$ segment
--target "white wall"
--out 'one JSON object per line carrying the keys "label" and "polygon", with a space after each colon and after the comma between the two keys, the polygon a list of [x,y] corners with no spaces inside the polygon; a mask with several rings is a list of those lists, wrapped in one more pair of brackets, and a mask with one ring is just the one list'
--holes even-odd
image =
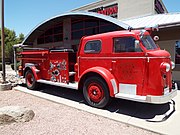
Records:
{"label": "white wall", "polygon": [[147,15],[150,15],[154,14],[154,0],[118,0],[119,8],[118,12],[119,12],[118,20],[119,19],[133,18]]}
{"label": "white wall", "polygon": [[[173,60],[175,63],[175,44],[176,40],[169,40],[167,41],[162,41],[158,43],[161,49],[164,49],[168,51],[171,55],[172,62]],[[173,80],[180,80],[180,71],[173,71],[172,77],[173,75]]]}
{"label": "white wall", "polygon": [[118,3],[118,18],[119,20],[124,19],[138,17],[147,15],[151,15],[155,13],[154,4],[154,0],[101,0],[103,1],[98,1],[94,3],[91,3],[87,5],[80,7],[76,9],[71,10],[74,11],[86,11],[90,10],[103,6],[108,6],[112,4]]}
{"label": "white wall", "polygon": [[165,49],[167,51],[171,54],[171,57],[172,61],[175,61],[175,44],[176,40],[169,40],[165,41],[162,41],[158,42],[158,46],[159,45],[161,49]]}

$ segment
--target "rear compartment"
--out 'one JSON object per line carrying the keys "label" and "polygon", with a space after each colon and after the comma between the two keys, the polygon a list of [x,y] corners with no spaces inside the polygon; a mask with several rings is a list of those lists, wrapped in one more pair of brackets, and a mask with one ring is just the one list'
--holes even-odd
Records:
{"label": "rear compartment", "polygon": [[33,50],[25,50],[22,52],[20,54],[18,59],[21,61],[21,65],[23,68],[22,75],[24,75],[25,77],[26,68],[32,64],[36,67],[37,70],[39,70],[38,74],[40,79],[48,80],[48,81],[64,83],[74,82],[75,80],[75,76],[76,72],[74,71],[74,67],[76,63],[76,53],[71,50],[65,49],[67,50],[48,50],[44,49],[40,50],[36,50],[32,49]]}

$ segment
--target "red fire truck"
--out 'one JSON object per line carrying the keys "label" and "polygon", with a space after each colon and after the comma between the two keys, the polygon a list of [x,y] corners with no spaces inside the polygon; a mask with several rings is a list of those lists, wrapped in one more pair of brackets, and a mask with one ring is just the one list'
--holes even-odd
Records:
{"label": "red fire truck", "polygon": [[127,30],[123,31],[118,31],[82,37],[77,52],[70,48],[55,48],[51,49],[39,48],[34,48],[28,49],[24,48],[19,57],[21,64],[19,71],[19,74],[25,78],[27,89],[36,89],[39,83],[43,83],[53,85],[69,88],[82,91],[85,99],[89,105],[99,108],[104,108],[112,97],[148,103],[159,104],[167,103],[171,99],[176,96],[177,90],[172,80],[172,70],[175,66],[171,59],[170,54],[166,51],[161,49],[155,44],[148,31],[144,30]]}

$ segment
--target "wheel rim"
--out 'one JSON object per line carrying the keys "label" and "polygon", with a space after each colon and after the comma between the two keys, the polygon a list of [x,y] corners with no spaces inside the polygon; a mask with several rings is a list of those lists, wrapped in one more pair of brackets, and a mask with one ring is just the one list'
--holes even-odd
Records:
{"label": "wheel rim", "polygon": [[104,93],[103,89],[99,84],[95,83],[91,83],[88,88],[88,95],[91,101],[92,101],[96,103],[100,102],[103,98],[104,97]]}
{"label": "wheel rim", "polygon": [[26,81],[27,79],[27,84],[28,86],[32,86],[33,82],[33,75],[29,73],[28,75],[27,73],[27,78]]}

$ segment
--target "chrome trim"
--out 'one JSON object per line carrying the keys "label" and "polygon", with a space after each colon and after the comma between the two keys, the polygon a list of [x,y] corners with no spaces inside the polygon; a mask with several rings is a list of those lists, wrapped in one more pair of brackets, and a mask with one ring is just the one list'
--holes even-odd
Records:
{"label": "chrome trim", "polygon": [[128,94],[133,95],[137,95],[137,84],[127,84],[119,83],[119,93]]}
{"label": "chrome trim", "polygon": [[25,63],[25,68],[28,67],[32,67],[36,65],[32,63],[31,63]]}
{"label": "chrome trim", "polygon": [[164,58],[170,58],[168,57],[81,57],[81,59],[151,59]]}
{"label": "chrome trim", "polygon": [[36,69],[35,70],[36,73],[40,72],[40,70]]}
{"label": "chrome trim", "polygon": [[134,95],[119,93],[115,95],[115,98],[119,98],[129,100],[140,102],[148,103],[157,104],[161,104],[166,103],[171,100],[171,99],[177,95],[177,91],[176,89],[172,91],[169,93],[170,94],[159,96],[154,96],[150,95],[144,96]]}
{"label": "chrome trim", "polygon": [[115,79],[111,79],[110,81],[113,87],[114,94],[117,94],[118,92],[117,85]]}
{"label": "chrome trim", "polygon": [[149,95],[146,97],[146,101],[147,103],[160,104],[166,103],[171,100],[171,99],[177,95],[177,90],[174,90],[172,91],[168,94],[161,96],[153,96]]}
{"label": "chrome trim", "polygon": [[115,98],[117,98],[129,100],[140,102],[145,102],[146,100],[146,96],[130,95],[132,94],[130,94],[119,93],[115,95]]}
{"label": "chrome trim", "polygon": [[41,80],[37,80],[37,82],[51,85],[58,86],[62,87],[67,88],[78,90],[78,83],[70,83],[68,84],[56,82],[49,81],[40,79]]}
{"label": "chrome trim", "polygon": [[79,65],[80,61],[79,63],[80,57],[79,55],[77,60],[78,66],[78,78],[80,78],[80,67]]}

